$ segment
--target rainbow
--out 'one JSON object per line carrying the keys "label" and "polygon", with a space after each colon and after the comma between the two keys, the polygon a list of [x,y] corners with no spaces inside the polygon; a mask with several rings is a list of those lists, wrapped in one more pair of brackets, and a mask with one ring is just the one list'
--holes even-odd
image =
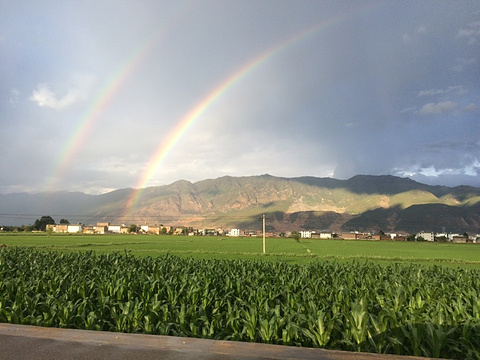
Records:
{"label": "rainbow", "polygon": [[247,75],[263,64],[268,60],[281,52],[290,46],[337,23],[341,20],[348,17],[352,13],[348,13],[339,15],[307,28],[290,37],[257,56],[242,66],[220,83],[186,114],[169,133],[166,137],[167,140],[158,147],[149,161],[145,171],[139,179],[126,203],[125,211],[123,217],[125,218],[129,217],[141,197],[143,191],[159,167],[180,140],[197,119],[211,107],[224,94]]}
{"label": "rainbow", "polygon": [[127,80],[139,67],[166,35],[171,28],[175,26],[181,16],[187,12],[193,3],[190,1],[174,9],[166,22],[162,25],[158,31],[148,38],[146,42],[136,47],[129,57],[119,65],[109,78],[105,81],[92,102],[85,112],[60,151],[58,157],[54,163],[52,174],[46,182],[44,186],[44,191],[49,192],[57,188],[58,181],[63,178],[66,171],[74,158],[99,120],[103,111],[111,102]]}

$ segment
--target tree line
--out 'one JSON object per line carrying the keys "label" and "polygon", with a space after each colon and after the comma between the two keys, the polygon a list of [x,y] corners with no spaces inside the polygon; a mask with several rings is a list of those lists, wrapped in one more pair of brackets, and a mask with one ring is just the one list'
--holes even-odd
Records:
{"label": "tree line", "polygon": [[[50,216],[42,216],[40,219],[36,219],[33,225],[10,226],[2,226],[1,230],[8,232],[17,232],[46,231],[47,225],[52,224],[56,224],[55,220]],[[69,224],[70,222],[66,219],[61,219],[59,223],[62,224]]]}

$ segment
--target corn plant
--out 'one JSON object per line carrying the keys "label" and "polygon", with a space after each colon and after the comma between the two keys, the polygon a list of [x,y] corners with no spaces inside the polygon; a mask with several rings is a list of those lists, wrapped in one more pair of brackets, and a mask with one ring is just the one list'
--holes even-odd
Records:
{"label": "corn plant", "polygon": [[367,262],[338,263],[330,261],[314,262],[304,265],[293,265],[278,261],[203,260],[183,259],[168,255],[156,258],[131,256],[127,253],[97,254],[93,252],[73,253],[45,252],[18,247],[0,248],[0,322],[81,329],[141,333],[256,342],[370,352],[463,359],[480,357],[480,271],[432,266],[390,264],[383,266]]}

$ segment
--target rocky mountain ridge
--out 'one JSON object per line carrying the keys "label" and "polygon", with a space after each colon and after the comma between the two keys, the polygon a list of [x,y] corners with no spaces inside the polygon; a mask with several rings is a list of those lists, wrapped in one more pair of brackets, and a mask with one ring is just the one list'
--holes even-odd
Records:
{"label": "rocky mountain ridge", "polygon": [[179,180],[169,185],[150,187],[140,190],[135,206],[127,211],[129,200],[133,195],[134,189],[123,189],[100,195],[88,195],[80,193],[58,192],[53,193],[0,195],[0,224],[9,224],[5,221],[30,220],[27,215],[50,215],[88,224],[98,221],[108,221],[112,223],[144,223],[210,227],[233,227],[254,229],[260,226],[258,219],[264,213],[269,219],[267,229],[281,231],[296,229],[343,231],[398,231],[415,232],[422,231],[480,232],[480,189],[468,186],[451,187],[426,185],[407,178],[384,176],[358,175],[347,180],[311,177],[284,178],[267,175],[259,176],[235,177],[228,176],[194,182]]}

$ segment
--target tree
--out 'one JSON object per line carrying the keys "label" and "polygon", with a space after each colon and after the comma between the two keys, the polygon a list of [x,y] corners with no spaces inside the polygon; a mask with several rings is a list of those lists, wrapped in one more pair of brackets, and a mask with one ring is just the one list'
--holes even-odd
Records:
{"label": "tree", "polygon": [[59,223],[62,224],[70,224],[70,222],[66,219],[61,219]]}
{"label": "tree", "polygon": [[131,224],[129,227],[129,233],[136,233],[138,230],[138,226],[135,224]]}
{"label": "tree", "polygon": [[300,235],[298,231],[292,231],[290,237],[294,239],[295,239],[296,242],[300,242]]}
{"label": "tree", "polygon": [[407,241],[415,241],[416,238],[416,234],[412,234],[407,237]]}
{"label": "tree", "polygon": [[45,231],[46,229],[46,225],[51,224],[55,224],[55,223],[54,219],[50,216],[43,216],[39,219],[36,219],[34,225],[33,224],[33,229],[41,231]]}
{"label": "tree", "polygon": [[443,236],[435,237],[435,240],[438,242],[446,242],[449,240],[445,237],[447,236],[441,235]]}

